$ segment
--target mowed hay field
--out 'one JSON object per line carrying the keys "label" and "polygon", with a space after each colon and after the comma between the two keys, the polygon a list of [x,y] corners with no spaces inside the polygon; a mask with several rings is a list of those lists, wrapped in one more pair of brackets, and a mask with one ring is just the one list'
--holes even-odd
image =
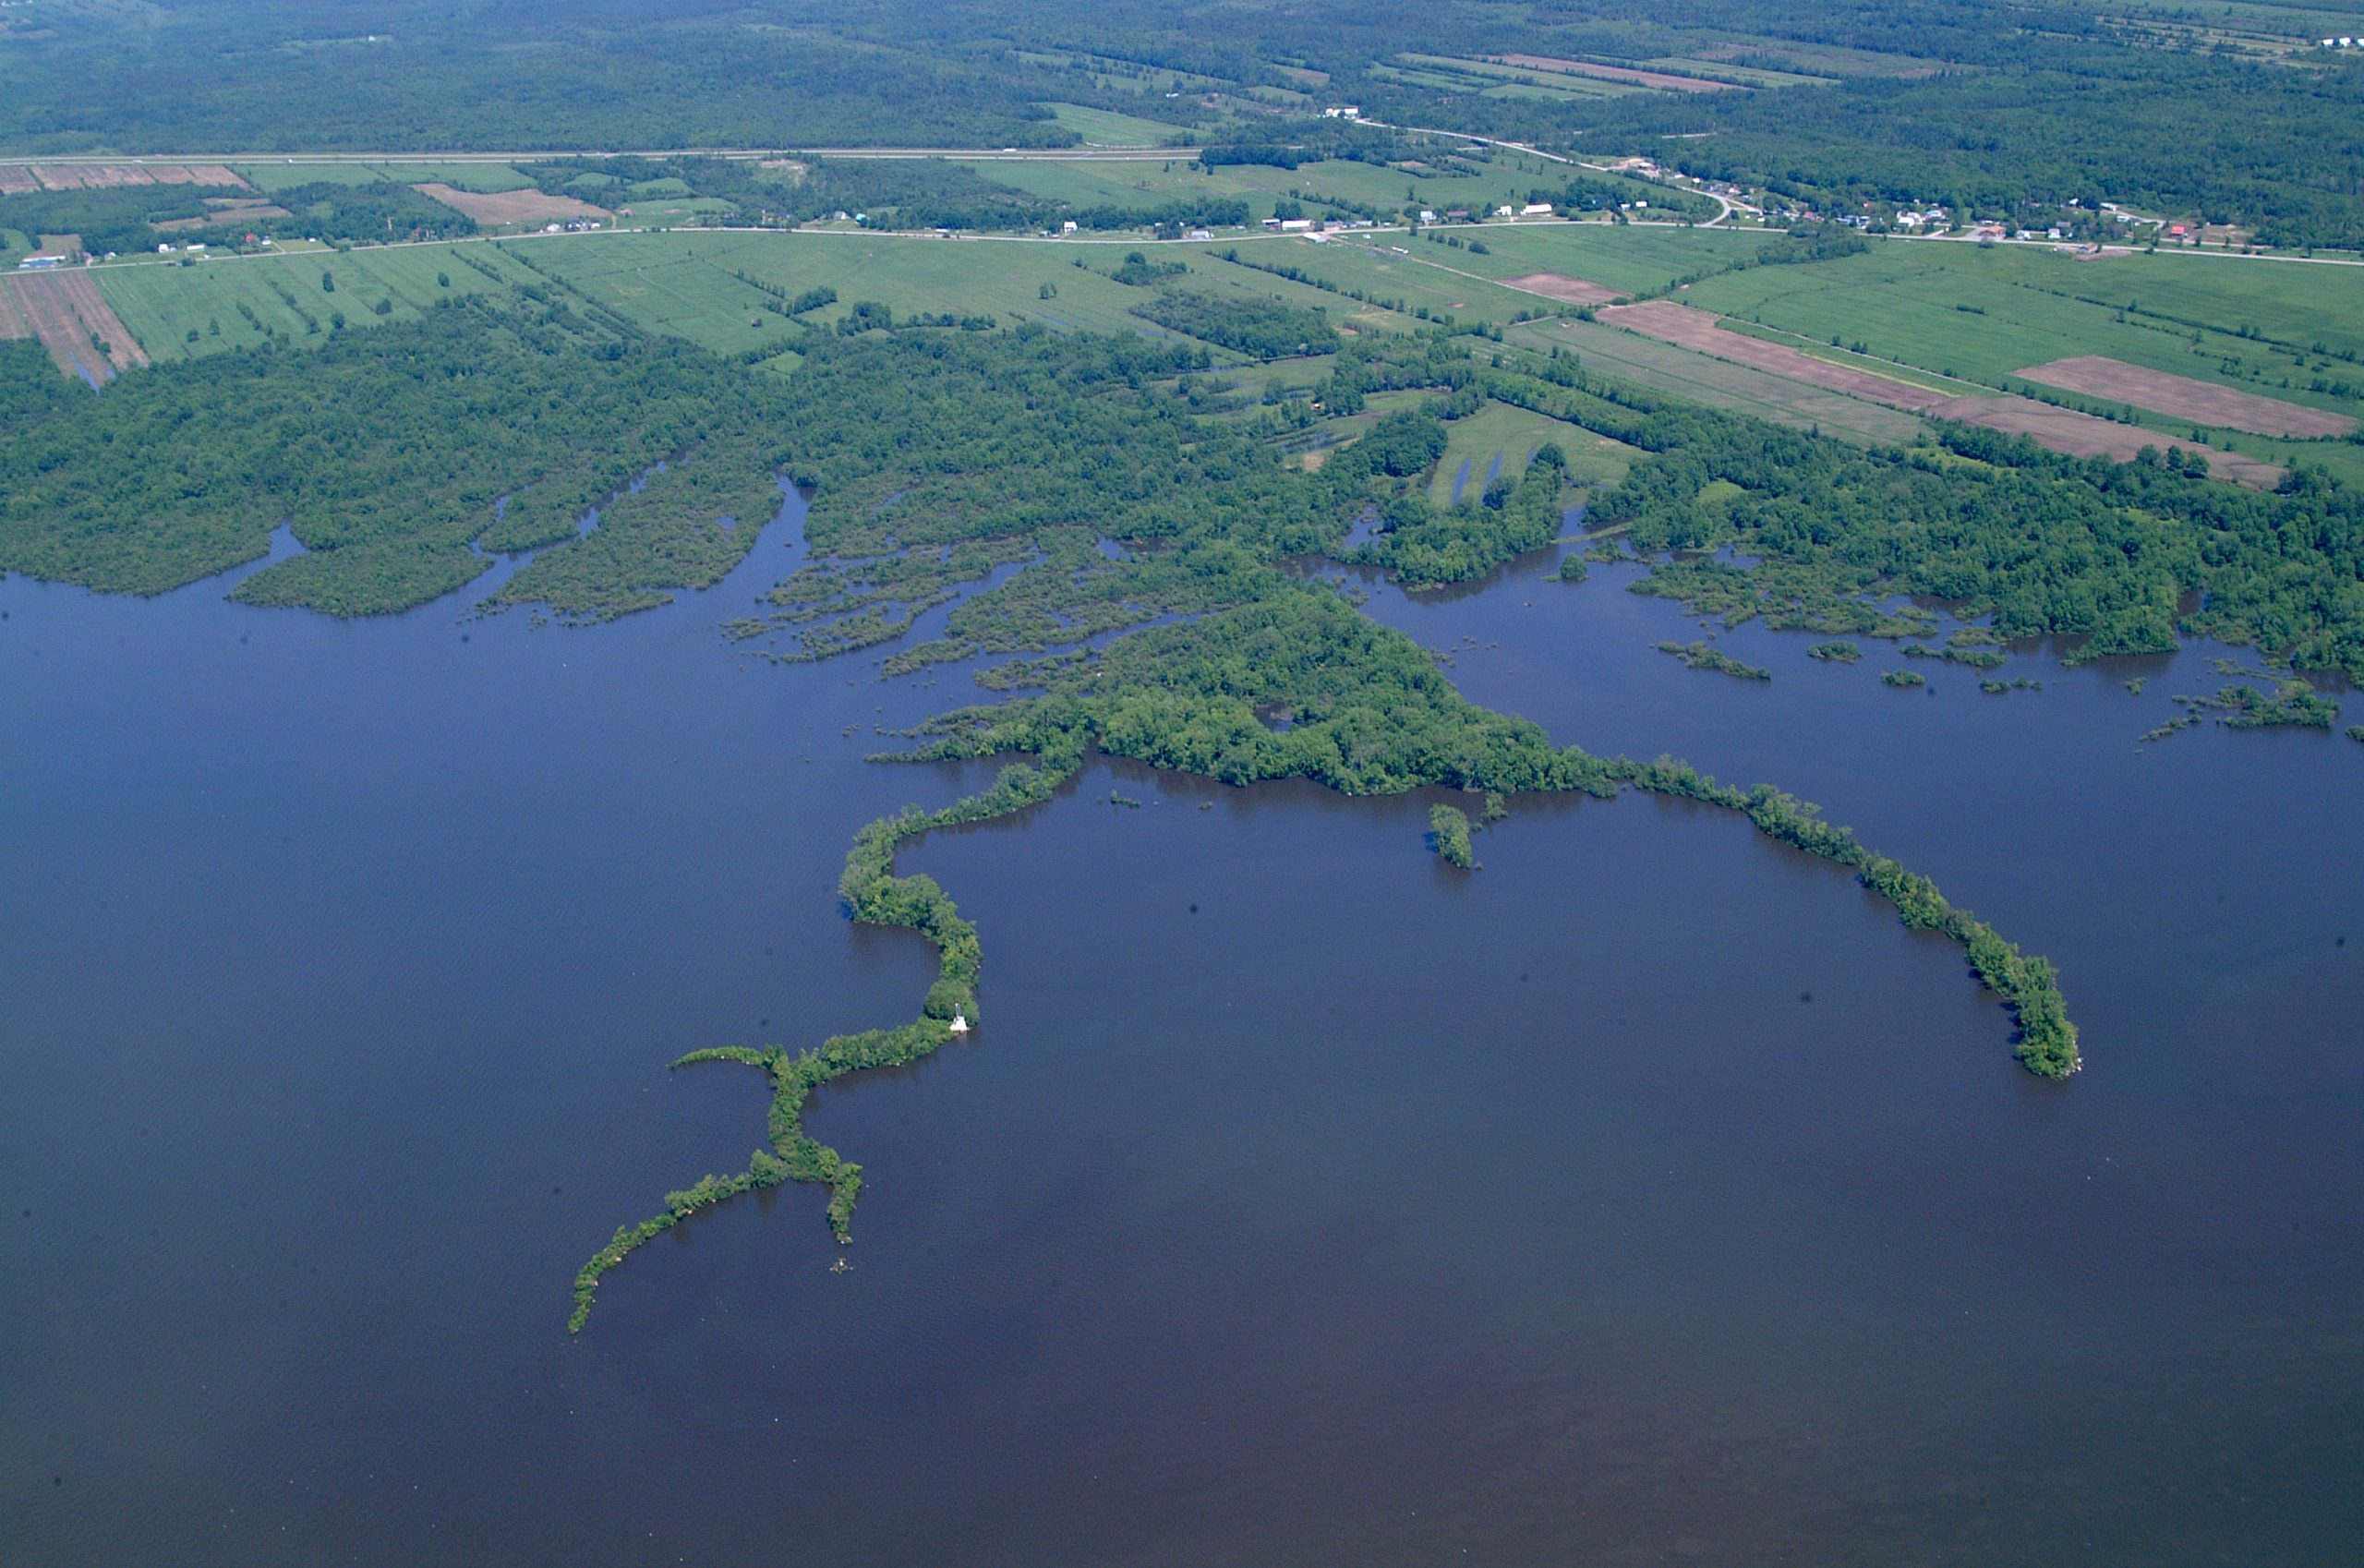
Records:
{"label": "mowed hay field", "polygon": [[[533,274],[489,245],[476,244],[466,249],[470,259],[501,274],[498,281],[462,262],[450,245],[313,252],[283,257],[223,258],[187,267],[146,264],[93,269],[90,276],[150,356],[162,361],[261,344],[274,338],[317,341],[333,328],[332,315],[342,313],[350,331],[414,318],[440,298],[532,283]],[[323,272],[334,277],[338,288],[332,295],[320,287]],[[389,306],[384,316],[374,308],[382,300]]]}
{"label": "mowed hay field", "polygon": [[381,163],[345,162],[312,163],[273,161],[238,163],[233,166],[260,189],[272,193],[296,186],[321,183],[350,185],[444,183],[465,191],[489,193],[511,191],[530,187],[534,183],[513,167],[498,163],[465,162],[442,163],[424,162]]}
{"label": "mowed hay field", "polygon": [[1756,255],[1765,246],[1781,242],[1781,236],[1762,231],[1705,229],[1687,225],[1583,222],[1490,223],[1446,231],[1467,241],[1475,239],[1489,247],[1482,254],[1419,241],[1417,253],[1487,278],[1506,278],[1548,271],[1579,279],[1624,294],[1660,289],[1694,272]]}
{"label": "mowed hay field", "polygon": [[[1406,241],[1402,235],[1373,234],[1320,244],[1298,238],[1236,247],[1243,260],[1257,267],[1287,267],[1341,289],[1360,291],[1372,298],[1402,302],[1407,313],[1425,308],[1433,315],[1447,315],[1458,322],[1503,322],[1522,312],[1550,308],[1549,302],[1451,269],[1461,253]],[[1362,309],[1355,301],[1331,295],[1333,311]],[[1218,243],[1212,247],[1218,252],[1229,247]],[[1411,254],[1394,254],[1398,246]]]}
{"label": "mowed hay field", "polygon": [[[2317,376],[2364,383],[2364,368],[2312,354],[2314,347],[2364,356],[2364,269],[2273,261],[2131,255],[2084,262],[2045,248],[1893,240],[1855,257],[1795,266],[1757,268],[1705,280],[1687,292],[1686,303],[1827,342],[1836,337],[1882,356],[2016,391],[2019,370],[2070,356],[2103,356],[2140,367],[2344,414],[2358,412],[2356,402],[2310,390]],[[2225,374],[2226,361],[2254,368],[2262,379]]]}
{"label": "mowed hay field", "polygon": [[1724,330],[1720,318],[1707,312],[1663,300],[1605,308],[1598,315],[1604,323],[1766,371],[1896,407],[1919,411],[1947,401],[1949,394],[1880,375],[1876,371],[1811,357],[1793,347]]}
{"label": "mowed hay field", "polygon": [[1747,415],[1795,428],[1815,428],[1866,443],[1909,443],[1927,433],[1927,425],[1910,414],[1611,327],[1572,320],[1531,322],[1506,330],[1507,342],[1545,351],[1554,347],[1575,352],[1584,365],[1606,376],[1625,380],[1710,406]]}
{"label": "mowed hay field", "polygon": [[1253,219],[1271,216],[1275,202],[1299,190],[1315,201],[1327,197],[1396,211],[1408,205],[1443,210],[1519,199],[1542,177],[1511,161],[1479,165],[1487,171],[1480,175],[1423,175],[1350,161],[1323,161],[1291,170],[1264,165],[1218,165],[1205,174],[1195,171],[1187,158],[1164,160],[981,162],[967,165],[985,179],[1082,208],[1104,206],[1144,210],[1197,195],[1244,199]]}
{"label": "mowed hay field", "polygon": [[[863,235],[718,232],[529,237],[509,244],[508,249],[570,287],[653,330],[670,332],[724,352],[786,345],[800,334],[767,308],[774,299],[736,274],[794,295],[821,284],[836,289],[840,300],[809,318],[826,326],[862,299],[886,304],[899,314],[990,315],[1005,329],[1031,320],[1062,331],[1128,332],[1170,336],[1128,312],[1151,295],[1108,278],[1133,244],[918,239]],[[1354,304],[1323,292],[1221,263],[1203,247],[1154,247],[1159,259],[1183,259],[1192,270],[1180,285],[1216,296],[1262,294],[1301,308],[1324,308],[1333,321],[1347,322]]]}
{"label": "mowed hay field", "polygon": [[1494,473],[1515,479],[1543,444],[1555,443],[1569,461],[1571,483],[1592,488],[1616,483],[1642,454],[1637,450],[1574,425],[1504,404],[1490,402],[1477,413],[1447,424],[1448,445],[1429,480],[1428,496],[1437,505],[1451,505],[1456,501],[1478,502]]}

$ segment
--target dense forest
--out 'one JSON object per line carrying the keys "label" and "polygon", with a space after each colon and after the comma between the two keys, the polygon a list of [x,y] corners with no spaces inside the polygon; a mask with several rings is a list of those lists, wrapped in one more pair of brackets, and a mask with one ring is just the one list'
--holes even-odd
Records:
{"label": "dense forest", "polygon": [[[892,0],[853,10],[781,0],[722,8],[690,0],[628,7],[605,0],[557,13],[509,0],[458,9],[406,0],[372,9],[366,31],[330,7],[261,6],[254,0],[163,0],[162,5],[54,12],[47,28],[14,30],[0,61],[0,145],[21,151],[1045,146],[1076,141],[1049,103],[1115,109],[1207,143],[1214,159],[1286,165],[1328,151],[1302,117],[1325,101],[1357,103],[1371,118],[1526,139],[1550,148],[1665,156],[1690,172],[1759,181],[1833,212],[1912,199],[1995,213],[2103,199],[2251,226],[2275,244],[2364,245],[2364,60],[2310,51],[2317,20],[2301,13],[2244,14],[2245,30],[2300,29],[2283,48],[2236,43],[2183,17],[1977,0],[1934,8],[1900,0],[1731,0],[1678,15],[1609,0],[1553,0],[1509,6],[1325,0],[1287,7],[993,3],[951,8]],[[1404,55],[1474,59],[1515,53],[1700,74],[1773,70],[1791,85],[1730,91],[1571,93],[1401,68]],[[1156,90],[1171,71],[1196,84],[1189,93]]]}

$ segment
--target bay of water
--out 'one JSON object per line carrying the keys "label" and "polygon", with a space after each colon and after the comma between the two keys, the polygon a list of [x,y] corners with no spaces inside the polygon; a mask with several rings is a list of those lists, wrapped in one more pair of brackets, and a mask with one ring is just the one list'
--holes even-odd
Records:
{"label": "bay of water", "polygon": [[1924,694],[1803,658],[1803,639],[1743,628],[1721,645],[1777,671],[1769,684],[1687,670],[1652,647],[1697,630],[1607,570],[1571,588],[1528,560],[1475,593],[1416,601],[1377,585],[1369,610],[1452,655],[1462,689],[1598,752],[1676,753],[1727,778],[1790,787],[2060,965],[2092,1069],[2054,1086],[2011,1063],[2008,1021],[1946,943],[1909,933],[1840,871],[1767,843],[1737,818],[1670,802],[1515,799],[1465,876],[1424,850],[1426,796],[1355,802],[1301,786],[1237,790],[1098,763],[1048,808],[909,850],[983,926],[986,1026],[927,1064],[822,1092],[810,1125],[868,1171],[845,1274],[810,1188],[745,1199],[665,1236],[610,1275],[585,1335],[562,1333],[573,1271],[614,1229],[704,1172],[740,1169],[764,1128],[756,1074],[662,1065],[697,1045],[816,1039],[911,1017],[933,963],[916,937],[850,927],[832,891],[851,833],[883,809],[956,799],[991,771],[867,765],[876,733],[975,695],[959,673],[881,685],[871,664],[777,667],[730,650],[716,631],[798,559],[794,503],[734,577],[661,611],[581,632],[429,608],[359,624],[223,604],[219,581],[143,603],[10,579],[0,593],[0,1563],[47,1564],[1267,1563],[2346,1563],[2364,1532],[2364,748],[2337,735],[2199,731],[2138,746],[2177,691],[2215,689],[2206,653],[2073,672],[2022,656],[2046,690],[1996,698],[1943,667]]}

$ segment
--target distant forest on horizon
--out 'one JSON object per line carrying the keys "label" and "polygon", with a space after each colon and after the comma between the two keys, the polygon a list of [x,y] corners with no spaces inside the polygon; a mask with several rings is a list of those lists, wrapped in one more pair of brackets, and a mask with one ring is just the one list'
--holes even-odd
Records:
{"label": "distant forest on horizon", "polygon": [[[527,6],[256,4],[251,0],[49,0],[0,22],[0,150],[10,153],[1072,145],[1074,110],[1112,114],[1200,142],[1285,134],[1328,106],[1353,102],[1370,118],[1509,138],[1592,156],[1649,154],[1689,174],[1760,183],[1830,211],[1913,199],[1989,209],[2109,199],[2253,228],[2269,244],[2364,247],[2364,49],[2322,51],[2321,34],[2364,34],[2364,8],[2045,4],[1723,0],[1681,12],[1619,0],[1539,0],[1527,6],[1332,0],[1292,6],[1040,0],[827,6],[790,0]],[[1578,69],[1473,77],[1466,64],[1516,54],[1574,64]],[[1656,90],[1613,75],[1638,69],[1660,79]]]}

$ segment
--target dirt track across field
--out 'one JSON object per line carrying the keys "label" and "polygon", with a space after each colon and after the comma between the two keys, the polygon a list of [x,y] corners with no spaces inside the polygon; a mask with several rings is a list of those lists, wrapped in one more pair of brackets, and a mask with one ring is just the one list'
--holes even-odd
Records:
{"label": "dirt track across field", "polygon": [[443,183],[428,183],[412,186],[413,190],[464,213],[479,223],[489,225],[561,222],[577,219],[609,220],[613,215],[606,210],[573,198],[548,195],[531,188],[500,193],[466,192]]}
{"label": "dirt track across field", "polygon": [[1499,280],[1502,286],[1566,303],[1581,305],[1601,305],[1623,297],[1620,293],[1588,281],[1548,271],[1539,271]]}
{"label": "dirt track across field", "polygon": [[2023,379],[2206,425],[2272,436],[2332,437],[2347,435],[2357,425],[2350,417],[2253,393],[2141,367],[2109,357],[2090,356],[2067,358],[2015,371]]}
{"label": "dirt track across field", "polygon": [[1920,411],[1948,401],[1948,394],[1809,356],[1793,348],[1721,329],[1717,315],[1665,301],[1651,301],[1635,305],[1610,307],[1598,312],[1601,320],[1699,352],[1892,406]]}
{"label": "dirt track across field", "polygon": [[1511,54],[1493,57],[1498,63],[1564,74],[1573,74],[1682,92],[1708,92],[1746,90],[1736,84],[1632,68],[1523,54]]}

